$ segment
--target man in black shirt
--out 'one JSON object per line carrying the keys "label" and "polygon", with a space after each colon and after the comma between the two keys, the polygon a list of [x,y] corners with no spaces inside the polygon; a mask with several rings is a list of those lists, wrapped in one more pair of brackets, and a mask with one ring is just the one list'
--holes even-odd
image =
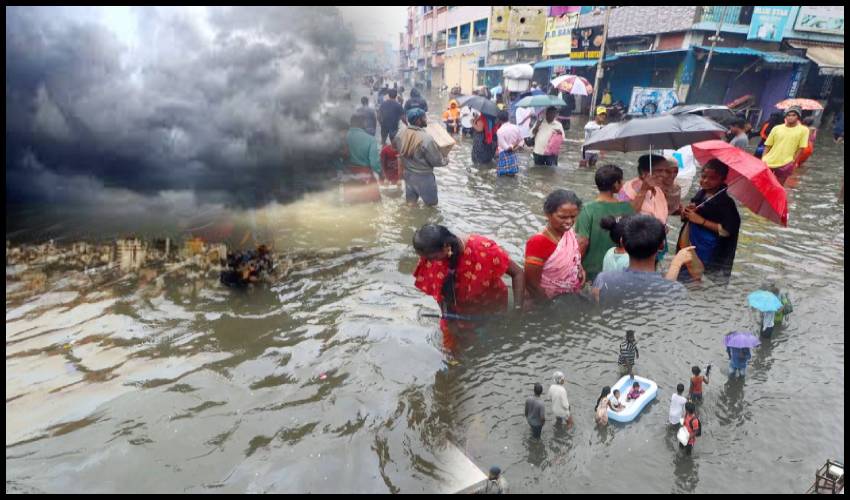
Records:
{"label": "man in black shirt", "polygon": [[381,127],[381,145],[385,144],[387,137],[393,141],[398,131],[399,123],[405,112],[403,107],[397,100],[397,93],[394,88],[388,91],[389,99],[381,103],[378,113],[378,117]]}

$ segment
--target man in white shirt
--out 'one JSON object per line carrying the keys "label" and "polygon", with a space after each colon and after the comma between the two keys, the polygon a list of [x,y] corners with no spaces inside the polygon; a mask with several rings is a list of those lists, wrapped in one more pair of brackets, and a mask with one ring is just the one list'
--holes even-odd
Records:
{"label": "man in white shirt", "polygon": [[472,137],[472,131],[474,115],[472,108],[468,106],[463,106],[460,111],[460,117],[462,136]]}
{"label": "man in white shirt", "polygon": [[535,165],[558,166],[558,154],[547,154],[547,149],[552,135],[559,132],[563,138],[564,132],[562,124],[556,120],[558,109],[553,106],[546,109],[545,119],[540,121],[536,124],[532,133],[535,141],[533,155]]}
{"label": "man in white shirt", "polygon": [[684,385],[680,383],[677,386],[677,393],[672,395],[668,416],[668,422],[672,425],[679,425],[684,414],[684,407],[687,401],[687,399],[682,395],[684,391]]}
{"label": "man in white shirt", "polygon": [[[595,132],[605,126],[607,119],[607,109],[601,106],[596,109],[596,115],[594,121],[588,122],[584,128],[585,134],[584,141],[587,142]],[[600,154],[600,150],[584,150],[582,159],[580,162],[580,167],[595,167]]]}
{"label": "man in white shirt", "polygon": [[564,386],[565,382],[565,376],[561,371],[555,371],[554,376],[555,384],[551,385],[548,392],[548,397],[552,403],[552,411],[556,418],[556,425],[561,425],[564,420],[566,420],[567,428],[571,428],[573,424],[573,420],[571,416],[569,402],[567,396],[567,392]]}

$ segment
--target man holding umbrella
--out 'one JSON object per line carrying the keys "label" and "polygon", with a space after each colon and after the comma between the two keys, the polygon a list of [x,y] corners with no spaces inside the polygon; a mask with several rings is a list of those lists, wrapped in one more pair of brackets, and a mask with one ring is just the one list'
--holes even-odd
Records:
{"label": "man holding umbrella", "polygon": [[558,166],[558,153],[549,149],[552,136],[557,133],[564,137],[564,130],[562,125],[557,119],[558,109],[554,106],[550,106],[546,108],[545,119],[538,122],[532,131],[534,138],[534,143],[533,156],[535,165],[554,166]]}
{"label": "man holding umbrella", "polygon": [[739,331],[730,333],[724,337],[724,342],[729,360],[729,377],[732,378],[736,376],[745,377],[747,366],[752,356],[750,349],[760,345],[760,341],[752,333],[744,331]]}
{"label": "man holding umbrella", "polygon": [[801,155],[807,146],[810,132],[808,128],[799,124],[802,112],[800,107],[792,106],[785,110],[785,123],[773,128],[765,143],[765,152],[762,158],[778,180],[783,186],[792,173]]}

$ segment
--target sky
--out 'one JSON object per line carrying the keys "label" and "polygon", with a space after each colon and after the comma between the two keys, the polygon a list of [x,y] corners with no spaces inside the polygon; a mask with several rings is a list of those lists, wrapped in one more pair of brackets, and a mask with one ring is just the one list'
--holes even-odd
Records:
{"label": "sky", "polygon": [[357,37],[372,37],[384,40],[391,39],[394,49],[398,49],[398,43],[399,33],[405,30],[407,21],[407,6],[345,6],[340,7],[344,20],[351,23]]}
{"label": "sky", "polygon": [[[134,208],[140,211],[164,210],[175,205],[190,207],[205,204],[255,206],[313,188],[314,174],[333,170],[331,146],[346,129],[349,111],[337,90],[355,35],[344,27],[349,19],[354,30],[397,36],[403,22],[388,19],[405,11],[393,8],[346,8],[344,14],[332,6],[296,7],[6,7],[6,203],[63,206],[90,206],[107,210]],[[369,22],[378,11],[382,22]]]}

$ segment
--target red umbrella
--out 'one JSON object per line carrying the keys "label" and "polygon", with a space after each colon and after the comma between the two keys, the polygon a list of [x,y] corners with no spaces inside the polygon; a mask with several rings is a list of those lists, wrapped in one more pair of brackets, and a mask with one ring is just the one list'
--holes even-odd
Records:
{"label": "red umbrella", "polygon": [[746,151],[719,140],[711,140],[693,144],[692,148],[695,158],[699,163],[703,164],[713,159],[717,159],[729,167],[729,174],[727,178],[728,193],[734,197],[755,213],[781,225],[787,226],[788,214],[786,193],[766,164]]}
{"label": "red umbrella", "polygon": [[794,106],[799,106],[803,110],[815,111],[824,109],[820,103],[812,99],[796,98],[791,98],[779,102],[774,106],[778,109],[784,110]]}

